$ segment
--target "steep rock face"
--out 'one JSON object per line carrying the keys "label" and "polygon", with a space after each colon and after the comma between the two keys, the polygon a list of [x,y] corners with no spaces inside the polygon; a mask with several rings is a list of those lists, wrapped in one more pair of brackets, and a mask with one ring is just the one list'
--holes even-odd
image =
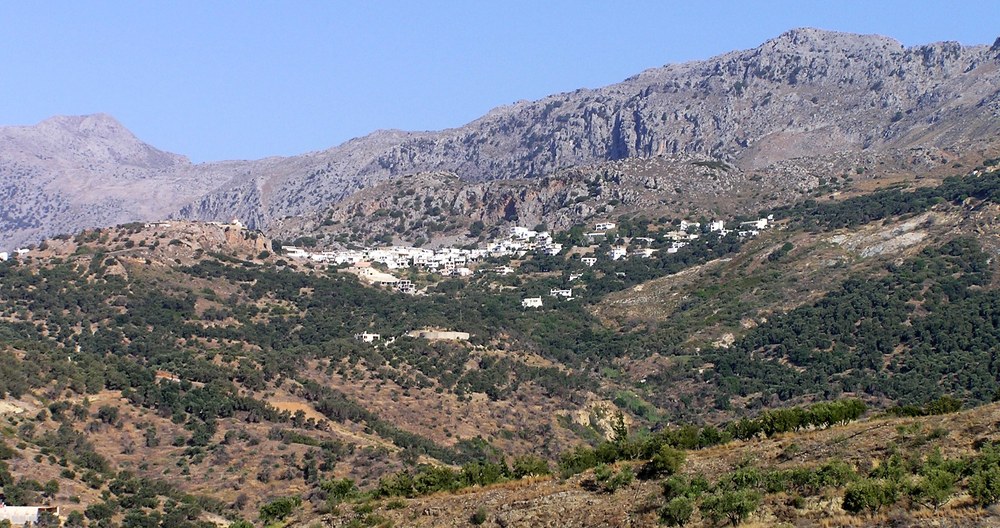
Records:
{"label": "steep rock face", "polygon": [[[986,46],[966,47],[950,42],[906,48],[892,39],[807,29],[792,30],[752,50],[733,52],[710,59],[648,70],[621,83],[596,90],[581,90],[499,108],[463,127],[435,133],[380,132],[314,156],[326,165],[304,177],[262,177],[233,184],[243,194],[252,194],[252,187],[271,190],[261,218],[266,226],[274,217],[305,212],[324,199],[336,198],[377,181],[409,173],[444,170],[453,172],[466,181],[540,177],[569,167],[630,158],[686,154],[717,158],[751,171],[783,161],[808,156],[834,155],[847,151],[878,151],[916,147],[985,149],[1000,130],[997,119],[1000,90],[997,50]],[[213,207],[200,207],[205,217],[223,214]]]}
{"label": "steep rock face", "polygon": [[[340,247],[355,244],[414,244],[422,240],[436,246],[475,242],[485,230],[495,235],[510,224],[531,227],[541,224],[560,231],[579,224],[614,219],[621,215],[640,214],[648,218],[712,217],[756,214],[761,209],[813,196],[844,191],[883,160],[900,163],[904,156],[912,170],[928,173],[941,166],[944,154],[933,151],[916,153],[909,151],[876,157],[856,154],[786,160],[758,170],[747,170],[708,158],[686,155],[633,158],[561,170],[541,178],[480,181],[464,181],[452,172],[437,172],[403,176],[370,186],[324,209],[273,221],[267,231],[272,237],[288,242],[306,234],[320,247]],[[850,172],[837,172],[839,167],[851,167]]]}

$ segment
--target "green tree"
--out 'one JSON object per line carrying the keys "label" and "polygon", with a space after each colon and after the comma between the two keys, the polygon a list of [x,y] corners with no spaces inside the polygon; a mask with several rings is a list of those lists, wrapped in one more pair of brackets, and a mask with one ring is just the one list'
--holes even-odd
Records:
{"label": "green tree", "polygon": [[898,498],[898,489],[894,482],[884,480],[866,479],[849,485],[844,495],[843,507],[846,511],[856,514],[865,511],[872,513],[878,512],[881,508],[894,504]]}
{"label": "green tree", "polygon": [[926,474],[915,486],[911,494],[915,500],[931,507],[936,511],[939,507],[947,502],[955,492],[958,477],[954,473],[941,469],[930,469]]}
{"label": "green tree", "polygon": [[296,496],[276,499],[265,504],[260,507],[260,518],[266,524],[276,521],[282,520],[289,516],[297,507],[301,505],[301,498]]}
{"label": "green tree", "polygon": [[640,478],[647,479],[658,478],[675,474],[682,466],[686,457],[685,452],[667,445],[662,445],[660,448],[648,462],[641,467],[639,474]]}
{"label": "green tree", "polygon": [[761,501],[761,494],[755,490],[743,489],[741,490],[716,492],[705,497],[701,505],[702,512],[717,523],[724,519],[734,526],[745,520],[758,509]]}
{"label": "green tree", "polygon": [[660,509],[659,514],[661,521],[670,526],[683,526],[689,522],[694,510],[694,502],[690,497],[682,496],[677,496],[670,500]]}
{"label": "green tree", "polygon": [[995,466],[979,469],[969,478],[968,484],[969,492],[975,501],[977,505],[984,507],[997,503],[1000,498],[1000,467]]}

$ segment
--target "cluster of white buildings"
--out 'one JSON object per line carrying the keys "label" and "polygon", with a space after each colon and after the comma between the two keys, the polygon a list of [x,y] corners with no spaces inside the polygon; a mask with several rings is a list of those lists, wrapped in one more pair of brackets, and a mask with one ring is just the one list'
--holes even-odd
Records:
{"label": "cluster of white buildings", "polygon": [[[675,253],[701,236],[697,231],[701,230],[701,223],[682,220],[677,230],[664,233],[663,238],[671,243],[666,248],[666,253]],[[739,223],[735,230],[740,237],[753,237],[769,227],[773,221],[773,214],[767,217]],[[734,230],[727,229],[723,220],[714,220],[709,224],[708,233],[714,233],[720,237],[726,236]],[[628,246],[613,246],[606,255],[612,260],[620,260],[630,255]],[[585,234],[591,239],[596,235],[604,236],[608,230],[614,228],[615,224],[609,222],[596,224],[596,232]],[[631,255],[648,258],[659,250],[646,247],[633,248]],[[631,242],[642,242],[647,247],[654,242],[654,238],[646,237],[634,237]],[[581,261],[588,266],[593,266],[597,261],[596,257],[583,257]]]}
{"label": "cluster of white buildings", "polygon": [[308,259],[313,261],[338,265],[357,265],[363,263],[379,263],[391,270],[415,267],[441,273],[463,276],[471,274],[468,265],[489,257],[502,257],[506,256],[521,257],[530,252],[534,252],[555,255],[562,251],[562,244],[554,243],[550,232],[538,232],[523,227],[515,226],[510,228],[507,238],[489,243],[486,249],[470,249],[448,248],[429,249],[406,246],[395,246],[380,248],[310,252],[304,248],[289,246],[284,248],[286,256],[293,258]]}
{"label": "cluster of white buildings", "polygon": [[545,230],[540,232],[517,226],[512,226],[509,231],[507,238],[487,245],[486,251],[489,256],[494,257],[512,256],[521,257],[530,252],[534,252],[542,254],[555,255],[559,254],[563,248],[562,244],[553,242],[551,234]]}
{"label": "cluster of white buildings", "polygon": [[485,258],[488,252],[481,250],[471,250],[452,248],[428,249],[404,246],[394,246],[382,248],[370,248],[355,250],[324,251],[313,253],[298,247],[284,247],[286,255],[292,258],[310,259],[316,262],[329,263],[337,265],[355,265],[366,262],[382,264],[391,270],[417,267],[440,272],[448,272]]}
{"label": "cluster of white buildings", "polygon": [[[534,230],[519,226],[511,226],[503,239],[487,243],[486,249],[470,249],[448,248],[429,249],[403,246],[315,252],[297,247],[285,247],[285,254],[290,257],[340,265],[351,265],[345,271],[356,274],[365,282],[392,288],[403,293],[416,294],[416,289],[412,282],[374,268],[372,264],[380,264],[389,270],[417,268],[444,274],[465,277],[473,273],[469,266],[488,257],[522,257],[529,253],[556,255],[562,251],[564,245],[554,242],[550,232]],[[663,233],[658,239],[670,243],[664,247],[667,253],[674,253],[700,237],[701,223],[682,220],[676,230]],[[661,249],[651,248],[658,240],[650,237],[633,237],[630,245],[617,245],[610,248],[606,256],[615,262],[631,256],[650,258]],[[714,220],[708,226],[708,232],[723,237],[735,230],[740,237],[756,236],[773,222],[773,216],[739,223],[734,229],[727,229],[724,220]],[[597,237],[604,237],[618,226],[612,222],[600,222],[594,225],[595,231],[584,234],[592,241]],[[504,265],[495,267],[479,267],[478,272],[507,275],[515,272],[512,267]],[[539,308],[544,305],[541,296],[522,299],[522,308]],[[572,299],[572,289],[551,289],[550,297]],[[581,257],[582,264],[592,267],[598,262],[598,256],[591,254]],[[358,338],[367,342],[380,339],[377,334],[359,334]],[[577,279],[581,275],[577,274],[569,279]]]}

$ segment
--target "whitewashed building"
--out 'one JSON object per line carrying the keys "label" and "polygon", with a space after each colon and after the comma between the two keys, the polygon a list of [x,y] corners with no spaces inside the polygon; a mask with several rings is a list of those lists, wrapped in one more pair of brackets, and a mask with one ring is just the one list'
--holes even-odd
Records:
{"label": "whitewashed building", "polygon": [[627,256],[627,249],[623,246],[616,246],[611,249],[608,254],[612,260],[618,260],[623,258]]}
{"label": "whitewashed building", "polygon": [[380,334],[364,332],[363,333],[355,334],[354,337],[357,340],[362,341],[366,343],[371,343],[377,340],[380,340],[381,338]]}
{"label": "whitewashed building", "polygon": [[523,299],[521,303],[523,308],[539,308],[543,306],[541,297],[534,297],[528,298]]}
{"label": "whitewashed building", "polygon": [[53,506],[7,506],[0,502],[0,521],[8,521],[13,525],[18,526],[22,526],[29,523],[33,525],[38,523],[40,513],[47,512],[57,517],[60,515],[59,507]]}

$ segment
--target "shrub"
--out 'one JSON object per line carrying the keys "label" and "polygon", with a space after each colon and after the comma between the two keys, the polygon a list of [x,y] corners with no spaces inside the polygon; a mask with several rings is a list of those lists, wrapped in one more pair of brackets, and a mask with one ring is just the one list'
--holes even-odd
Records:
{"label": "shrub", "polygon": [[969,478],[969,492],[975,501],[977,505],[984,507],[997,503],[1000,498],[1000,467],[992,467],[978,470]]}
{"label": "shrub", "polygon": [[484,506],[480,506],[471,517],[470,519],[470,523],[477,526],[482,524],[486,521],[488,513]]}
{"label": "shrub", "polygon": [[296,496],[292,497],[287,497],[276,499],[261,506],[260,509],[260,518],[266,524],[286,518],[293,512],[295,508],[301,505],[301,498]]}
{"label": "shrub", "polygon": [[550,474],[550,469],[547,461],[540,458],[529,455],[514,458],[511,469],[513,477],[517,479],[523,478],[527,476],[540,476]]}
{"label": "shrub", "polygon": [[357,493],[357,488],[353,480],[348,478],[341,479],[332,479],[321,483],[320,487],[327,495],[327,501],[332,500],[338,502],[351,497]]}
{"label": "shrub", "polygon": [[930,469],[922,480],[915,485],[911,493],[912,499],[931,507],[936,511],[939,507],[947,502],[955,491],[956,484],[958,479],[956,475],[948,471],[940,469]]}
{"label": "shrub", "polygon": [[608,493],[613,493],[618,490],[629,485],[634,481],[635,475],[631,467],[627,465],[617,472],[610,466],[602,463],[597,465],[594,470],[594,475],[592,481],[588,484],[592,489],[602,491]]}
{"label": "shrub", "polygon": [[676,473],[684,463],[685,455],[683,451],[673,448],[667,445],[663,445],[655,455],[645,464],[641,468],[639,474],[640,478],[649,479],[672,475]]}
{"label": "shrub", "polygon": [[756,511],[760,504],[761,494],[753,490],[741,489],[743,490],[717,492],[705,497],[701,506],[702,512],[716,523],[726,518],[732,525],[736,526]]}
{"label": "shrub", "polygon": [[897,487],[893,482],[881,480],[866,479],[849,485],[844,495],[843,508],[847,511],[856,514],[866,510],[872,513],[878,512],[882,507],[894,504],[898,497]]}
{"label": "shrub", "polygon": [[667,502],[668,503],[659,510],[660,520],[669,526],[682,526],[690,520],[694,510],[694,503],[691,498],[684,496],[677,496]]}

